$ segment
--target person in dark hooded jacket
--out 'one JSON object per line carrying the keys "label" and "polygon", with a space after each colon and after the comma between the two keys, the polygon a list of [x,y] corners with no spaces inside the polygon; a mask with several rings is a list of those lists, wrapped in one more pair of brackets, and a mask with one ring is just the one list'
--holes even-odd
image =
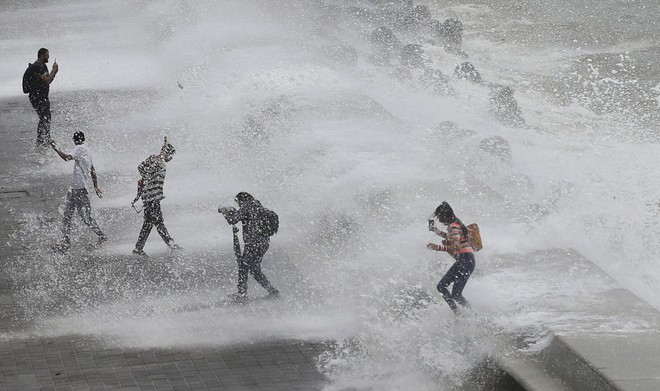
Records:
{"label": "person in dark hooded jacket", "polygon": [[247,192],[241,192],[236,195],[235,199],[240,209],[221,207],[217,210],[223,214],[229,224],[234,225],[240,222],[242,223],[244,245],[243,254],[237,253],[238,271],[238,293],[229,296],[231,299],[239,301],[247,300],[247,285],[248,275],[252,274],[257,282],[269,293],[268,298],[278,298],[279,292],[269,281],[261,269],[261,263],[265,254],[269,248],[270,240],[269,236],[262,231],[261,212],[263,208],[262,204]]}

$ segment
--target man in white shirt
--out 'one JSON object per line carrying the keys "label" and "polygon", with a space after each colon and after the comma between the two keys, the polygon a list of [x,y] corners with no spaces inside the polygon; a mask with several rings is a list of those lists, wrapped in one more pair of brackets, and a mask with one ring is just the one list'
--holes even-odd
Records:
{"label": "man in white shirt", "polygon": [[75,161],[70,190],[67,193],[67,197],[62,226],[63,241],[54,248],[58,251],[63,252],[69,251],[70,245],[69,233],[71,226],[71,220],[74,210],[77,210],[84,223],[91,228],[98,237],[97,247],[108,241],[105,235],[101,230],[91,215],[91,205],[88,196],[89,192],[93,189],[99,198],[103,198],[101,190],[98,186],[96,173],[93,165],[91,153],[84,143],[85,137],[83,132],[78,131],[73,134],[73,139],[75,146],[73,150],[68,154],[61,151],[52,139],[49,143],[62,159],[66,161],[74,160]]}

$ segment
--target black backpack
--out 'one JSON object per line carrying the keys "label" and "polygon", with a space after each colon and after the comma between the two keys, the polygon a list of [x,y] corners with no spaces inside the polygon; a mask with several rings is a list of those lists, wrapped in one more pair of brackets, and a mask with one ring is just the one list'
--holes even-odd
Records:
{"label": "black backpack", "polygon": [[32,64],[29,64],[28,67],[24,73],[22,81],[22,85],[23,93],[29,94],[28,93],[30,92],[31,82],[31,78],[30,69]]}
{"label": "black backpack", "polygon": [[279,218],[277,214],[273,211],[262,207],[259,213],[259,229],[262,234],[268,236],[272,236],[278,232],[279,226]]}

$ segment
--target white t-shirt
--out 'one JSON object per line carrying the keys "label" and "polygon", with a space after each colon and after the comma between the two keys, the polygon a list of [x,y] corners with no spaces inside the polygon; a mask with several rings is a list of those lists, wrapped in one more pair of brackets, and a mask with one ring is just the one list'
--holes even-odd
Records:
{"label": "white t-shirt", "polygon": [[88,147],[82,144],[74,147],[74,148],[70,153],[73,157],[75,162],[71,185],[71,189],[87,189],[88,192],[93,192],[94,188],[91,175],[92,161],[92,157]]}

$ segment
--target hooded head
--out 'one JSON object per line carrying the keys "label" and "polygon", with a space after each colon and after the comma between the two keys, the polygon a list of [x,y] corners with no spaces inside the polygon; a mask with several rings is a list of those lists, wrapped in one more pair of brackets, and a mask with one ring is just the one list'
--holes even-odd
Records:
{"label": "hooded head", "polygon": [[166,141],[161,150],[160,154],[166,162],[167,162],[171,161],[176,151],[174,147],[170,143]]}
{"label": "hooded head", "polygon": [[449,224],[456,220],[456,217],[450,205],[444,200],[435,210],[434,215],[438,220],[440,222],[444,224]]}
{"label": "hooded head", "polygon": [[246,192],[240,192],[235,196],[235,201],[241,206],[245,203],[254,200],[253,196]]}

